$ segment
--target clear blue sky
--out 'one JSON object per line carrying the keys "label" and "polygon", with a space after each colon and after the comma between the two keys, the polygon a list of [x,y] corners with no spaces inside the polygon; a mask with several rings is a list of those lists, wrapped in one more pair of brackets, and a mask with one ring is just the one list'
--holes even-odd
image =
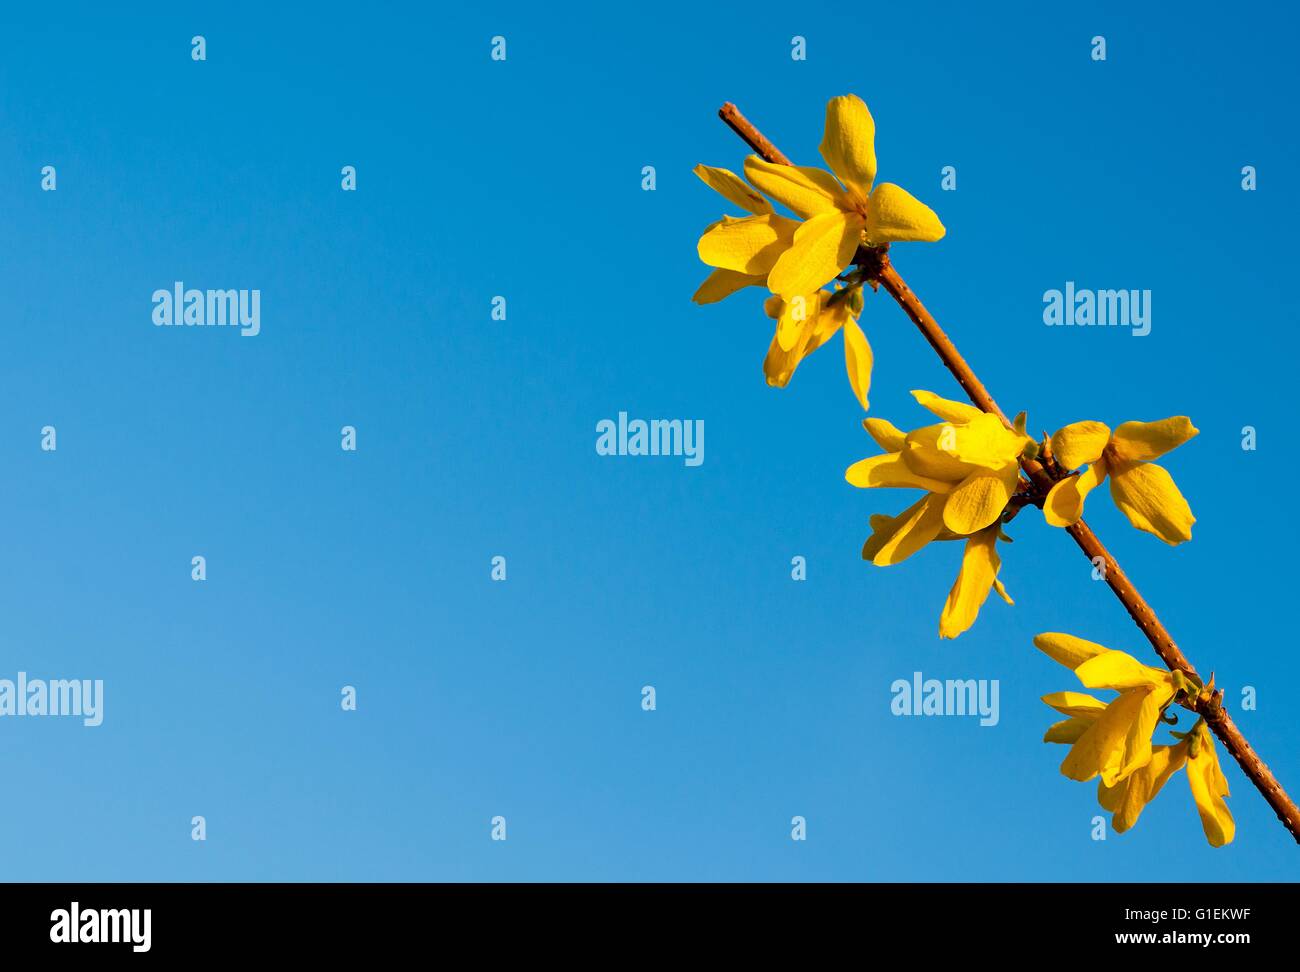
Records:
{"label": "clear blue sky", "polygon": [[[1294,706],[1294,522],[1279,516],[1296,469],[1294,437],[1295,14],[1191,4],[1174,16],[1121,4],[926,5],[639,5],[566,15],[553,5],[322,5],[309,15],[258,3],[8,8],[0,18],[1,481],[0,676],[104,678],[106,720],[2,719],[4,879],[134,880],[1163,880],[1209,868],[1217,880],[1296,879],[1300,856],[1258,794],[1229,766],[1237,843],[1210,851],[1180,777],[1125,837],[1090,840],[1095,790],[1060,777],[1040,695],[1077,686],[1029,643],[1038,630],[1064,630],[1155,659],[1065,534],[1022,515],[1002,568],[1016,607],[990,602],[970,634],[940,643],[936,621],[960,552],[948,543],[889,570],[859,560],[869,513],[902,509],[907,496],[854,491],[842,470],[870,451],[835,340],[778,392],[759,368],[771,331],[755,294],[695,307],[697,233],[725,208],[689,171],[699,161],[739,168],[745,150],[713,113],[733,99],[792,157],[815,163],[825,100],[852,90],[876,115],[880,174],[933,205],[950,231],[939,245],[898,245],[894,259],[1010,413],[1028,408],[1032,428],[1191,414],[1202,434],[1167,461],[1198,517],[1194,541],[1175,550],[1131,529],[1101,493],[1088,516],[1195,662],[1230,691],[1257,686],[1258,711],[1236,713],[1247,735],[1293,793],[1300,789]],[[869,294],[862,321],[877,354],[872,411],[907,427],[925,420],[906,390],[958,391],[898,308]],[[150,294],[174,283],[262,290],[261,334],[153,327]],[[1065,285],[1152,290],[1152,334],[1043,327],[1042,294]],[[706,462],[598,457],[595,425],[622,412],[706,421]],[[889,684],[919,670],[928,677],[1000,679],[1001,722],[891,716]],[[1258,166],[1259,191],[1240,191],[1241,166]],[[359,711],[340,711],[342,685],[358,687]],[[489,840],[490,817],[507,817],[509,841]],[[508,581],[489,580],[491,556],[508,557]],[[958,191],[939,191],[942,166],[958,167]],[[339,170],[356,165],[359,191],[341,192]],[[791,816],[807,817],[808,841],[789,840]],[[792,35],[807,36],[808,61],[789,59]],[[39,431],[57,426],[58,452],[40,451]],[[507,37],[507,62],[489,60],[492,35]],[[355,455],[338,447],[345,424],[359,429]],[[1258,452],[1240,449],[1242,426],[1259,428]],[[1093,35],[1107,36],[1108,61],[1089,59]],[[190,580],[193,555],[207,556],[209,580]],[[789,579],[793,555],[808,558],[808,581]],[[207,843],[189,839],[194,814],[207,817]],[[508,297],[507,321],[489,319],[492,296]],[[192,35],[207,37],[207,62],[190,60]],[[658,711],[640,710],[644,684],[658,688]],[[39,190],[45,164],[57,166],[57,192]],[[640,189],[645,164],[657,166],[658,190]]]}

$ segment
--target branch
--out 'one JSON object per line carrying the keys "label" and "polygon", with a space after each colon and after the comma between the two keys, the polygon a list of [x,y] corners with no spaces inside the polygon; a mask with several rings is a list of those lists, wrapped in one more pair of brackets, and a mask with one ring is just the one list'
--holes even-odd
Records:
{"label": "branch", "polygon": [[[891,295],[923,335],[973,403],[982,410],[997,416],[1009,429],[1013,425],[929,311],[892,266],[887,246],[876,248],[860,247],[854,262]],[[1203,681],[1150,606],[1093,531],[1082,519],[1066,530],[1088,559],[1103,566],[1105,581],[1168,668],[1182,671]],[[1195,700],[1187,706],[1202,716],[1296,841],[1300,844],[1300,809],[1253,749],[1222,705],[1222,691]],[[719,117],[759,155],[773,164],[794,164],[750,122],[730,101],[719,110]],[[1033,459],[1021,459],[1022,468],[1041,499],[1062,474]]]}

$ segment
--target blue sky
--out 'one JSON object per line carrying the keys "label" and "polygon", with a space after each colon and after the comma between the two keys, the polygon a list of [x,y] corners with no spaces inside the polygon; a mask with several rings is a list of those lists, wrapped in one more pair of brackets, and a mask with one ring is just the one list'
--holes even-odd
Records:
{"label": "blue sky", "polygon": [[[1175,779],[1129,835],[1091,840],[1095,788],[1059,776],[1062,749],[1038,741],[1053,714],[1037,700],[1073,678],[1030,646],[1037,631],[1064,630],[1155,659],[1065,534],[1022,515],[1001,573],[1018,604],[988,603],[974,630],[952,643],[935,635],[959,550],[943,544],[888,570],[860,561],[870,513],[899,511],[910,498],[854,491],[842,469],[870,452],[836,342],[806,361],[785,391],[766,387],[760,367],[771,333],[756,293],[696,308],[698,232],[726,208],[689,170],[699,161],[739,169],[745,149],[713,113],[732,99],[797,162],[815,163],[826,99],[855,91],[875,114],[880,174],[934,206],[950,232],[939,245],[899,244],[894,261],[1009,412],[1028,409],[1032,429],[1190,414],[1202,432],[1166,462],[1199,517],[1192,542],[1174,550],[1131,529],[1102,493],[1088,504],[1089,519],[1195,662],[1230,691],[1256,686],[1259,708],[1233,716],[1285,785],[1300,789],[1290,684],[1300,675],[1289,630],[1296,532],[1276,507],[1298,464],[1290,448],[1296,133],[1290,124],[1295,15],[1259,8],[1234,19],[1194,3],[1174,17],[1113,2],[1083,6],[910,4],[855,14],[821,3],[723,9],[669,4],[565,14],[532,4],[321,6],[311,15],[240,3],[7,10],[0,17],[0,290],[5,300],[0,418],[6,516],[0,553],[0,676],[104,679],[106,720],[0,719],[6,880],[1160,880],[1203,871],[1220,880],[1296,879],[1296,847],[1236,767],[1227,767],[1239,836],[1227,850],[1206,847],[1183,778]],[[925,421],[907,390],[959,391],[895,305],[870,294],[861,320],[876,353],[871,412],[910,427]],[[261,289],[261,334],[152,326],[150,295],[179,279],[194,287]],[[1152,290],[1152,333],[1043,327],[1042,293],[1065,285]],[[912,675],[1000,680],[1001,721],[891,716],[889,685]],[[597,456],[595,425],[616,415],[704,420],[706,461]],[[357,686],[359,710],[340,711],[340,686]],[[1259,191],[1240,190],[1242,165],[1258,167]],[[340,191],[341,166],[357,167],[358,191]],[[339,449],[341,426],[357,427],[358,451]],[[507,557],[508,581],[490,581],[492,556]],[[44,425],[58,428],[58,452],[40,451]],[[43,165],[57,166],[58,190],[40,191]],[[807,37],[808,60],[790,60],[791,36]],[[494,815],[507,817],[509,840],[489,840]],[[807,557],[808,581],[790,580],[792,556]],[[939,190],[944,165],[958,169],[958,191]],[[1240,449],[1242,426],[1258,428],[1258,451]],[[792,815],[807,818],[808,840],[789,839]],[[207,842],[189,839],[194,814],[207,818]],[[208,580],[190,580],[192,556],[207,557]],[[192,35],[207,38],[207,61],[190,60]],[[1108,38],[1104,64],[1088,57],[1095,34]],[[657,167],[657,190],[641,191],[641,166]],[[507,321],[489,319],[494,295],[508,298]],[[507,61],[488,58],[496,34],[507,37]],[[657,712],[640,709],[645,684],[657,687]]]}

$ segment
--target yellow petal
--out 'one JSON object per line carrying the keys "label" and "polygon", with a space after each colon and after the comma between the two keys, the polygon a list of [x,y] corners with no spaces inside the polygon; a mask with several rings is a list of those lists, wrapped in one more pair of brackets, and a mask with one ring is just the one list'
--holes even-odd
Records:
{"label": "yellow petal", "polygon": [[1152,747],[1151,761],[1112,788],[1099,780],[1098,799],[1102,807],[1112,813],[1112,827],[1116,833],[1123,833],[1135,824],[1145,806],[1154,799],[1170,777],[1186,763],[1187,746],[1184,742],[1173,746],[1163,745]]}
{"label": "yellow petal", "polygon": [[1014,601],[1010,596],[1002,582],[995,578],[993,585],[994,590],[1000,596],[1002,600],[1009,605],[1014,605]]}
{"label": "yellow petal", "polygon": [[1224,798],[1230,795],[1227,782],[1219,766],[1216,749],[1209,733],[1202,725],[1197,755],[1189,758],[1187,762],[1187,772],[1192,795],[1198,811],[1207,840],[1214,847],[1224,846],[1232,841],[1235,835],[1235,823]]}
{"label": "yellow petal", "polygon": [[1014,490],[1017,476],[1015,467],[1009,467],[1009,474],[980,469],[972,473],[949,493],[944,508],[943,519],[945,527],[959,535],[969,535],[996,522],[1003,511]]}
{"label": "yellow petal", "polygon": [[[785,387],[801,361],[827,341],[849,316],[842,302],[827,310],[820,309],[800,325],[797,339],[790,349],[781,348],[782,323],[792,309],[777,297],[769,298],[769,317],[774,310],[778,317],[778,325],[764,362],[764,372],[769,386]],[[829,296],[828,292],[817,292],[816,305],[821,308],[824,297]]]}
{"label": "yellow petal", "polygon": [[936,447],[954,458],[966,463],[989,470],[1002,471],[1009,465],[1014,465],[1027,443],[1027,437],[1006,428],[998,417],[985,413],[979,413],[966,424],[953,426],[953,434],[939,436],[936,441]]}
{"label": "yellow petal", "polygon": [[974,622],[993,585],[1000,566],[1000,559],[996,551],[997,528],[983,530],[967,539],[959,573],[941,613],[939,632],[941,638],[954,638],[969,629]]}
{"label": "yellow petal", "polygon": [[1096,461],[1100,458],[1110,438],[1110,428],[1100,422],[1092,421],[1082,421],[1065,426],[1053,435],[1051,439],[1053,454],[1063,469],[1073,470]]}
{"label": "yellow petal", "polygon": [[1172,677],[1170,671],[1145,665],[1132,656],[1122,651],[1108,650],[1086,659],[1074,669],[1076,675],[1085,687],[1096,689],[1128,690],[1134,688],[1160,688],[1163,694],[1172,695]]}
{"label": "yellow petal", "polygon": [[1068,634],[1056,632],[1047,632],[1037,635],[1033,640],[1033,644],[1055,661],[1072,670],[1091,658],[1109,651],[1106,647]]}
{"label": "yellow petal", "polygon": [[1132,421],[1121,424],[1115,431],[1112,440],[1112,447],[1119,459],[1131,461],[1148,461],[1156,459],[1197,435],[1198,431],[1187,416],[1176,416],[1149,423]]}
{"label": "yellow petal", "polygon": [[1099,774],[1107,786],[1113,786],[1151,759],[1151,736],[1158,722],[1159,705],[1150,689],[1134,689],[1123,693],[1108,705],[1106,710],[1076,742],[1061,765],[1061,772],[1070,779],[1086,781]]}
{"label": "yellow petal", "polygon": [[916,472],[931,478],[943,480],[955,486],[978,468],[952,457],[951,449],[956,439],[958,426],[945,423],[912,430],[906,434],[904,456]]}
{"label": "yellow petal", "polygon": [[1189,506],[1167,471],[1155,463],[1141,463],[1112,469],[1110,488],[1112,499],[1134,527],[1153,534],[1168,544],[1174,545],[1191,539],[1191,528],[1195,521]]}
{"label": "yellow petal", "polygon": [[805,339],[805,331],[815,326],[814,319],[821,310],[822,302],[822,292],[818,291],[810,295],[795,296],[785,303],[778,319],[776,337],[782,351],[789,351]]}
{"label": "yellow petal", "polygon": [[780,253],[769,275],[768,283],[771,290],[786,299],[816,290],[832,280],[850,264],[860,241],[861,219],[855,215],[837,211],[811,217],[797,228],[791,246]]}
{"label": "yellow petal", "polygon": [[783,388],[787,386],[799,364],[806,355],[792,351],[785,351],[781,349],[775,335],[763,362],[763,368],[766,382],[769,386]]}
{"label": "yellow petal", "polygon": [[738,176],[729,170],[699,164],[693,171],[707,185],[738,206],[753,214],[764,214],[773,212],[771,204],[758,192]]}
{"label": "yellow petal", "polygon": [[891,522],[888,532],[873,535],[864,546],[863,557],[879,567],[900,563],[937,537],[942,525],[942,497],[928,494]]}
{"label": "yellow petal", "polygon": [[846,358],[846,366],[850,384],[864,411],[868,409],[868,394],[870,386],[873,358],[872,350],[865,335],[856,321],[851,316],[845,321],[843,334]]}
{"label": "yellow petal", "polygon": [[1119,767],[1111,772],[1105,769],[1101,773],[1102,780],[1108,787],[1148,764],[1152,756],[1152,737],[1158,725],[1162,706],[1168,701],[1168,697],[1158,689],[1151,690],[1133,689],[1121,695],[1139,695],[1141,702],[1137,716],[1131,723],[1125,739],[1124,755]]}
{"label": "yellow petal", "polygon": [[1078,741],[1082,736],[1093,725],[1093,720],[1075,717],[1052,724],[1045,733],[1043,742],[1072,744]]}
{"label": "yellow petal", "polygon": [[947,422],[963,424],[971,421],[984,414],[979,408],[969,404],[945,399],[931,392],[923,390],[912,390],[911,394],[920,405]]}
{"label": "yellow petal", "polygon": [[770,163],[752,154],[744,163],[745,178],[762,192],[803,219],[840,210],[837,200],[843,197],[843,191],[830,174],[817,169]]}
{"label": "yellow petal", "polygon": [[1050,490],[1043,505],[1043,514],[1047,524],[1058,527],[1069,527],[1082,517],[1085,496],[1105,479],[1108,469],[1105,459],[1097,459],[1081,473],[1069,476],[1057,482]]}
{"label": "yellow petal", "polygon": [[828,304],[829,291],[822,291],[821,309],[818,313],[813,332],[809,340],[807,354],[811,352],[825,343],[850,321],[854,319],[845,301],[839,301],[833,304]]}
{"label": "yellow petal", "polygon": [[864,202],[870,193],[876,172],[876,159],[874,149],[875,124],[866,105],[858,96],[850,94],[833,98],[827,104],[824,135],[819,151],[832,171],[847,185],[856,190]]}
{"label": "yellow petal", "polygon": [[1108,704],[1084,692],[1064,691],[1043,696],[1041,700],[1062,714],[1094,722],[1107,708]]}
{"label": "yellow petal", "polygon": [[774,295],[765,302],[765,313],[777,319],[777,325],[763,364],[764,375],[768,385],[775,387],[785,387],[788,383],[799,363],[806,356],[802,347],[798,348],[784,349],[781,345],[781,335],[783,324],[787,317],[787,304],[780,298]]}
{"label": "yellow petal", "polygon": [[844,189],[832,173],[815,166],[794,166],[795,169],[809,180],[820,190],[832,196],[838,208],[847,210],[852,208]]}
{"label": "yellow petal", "polygon": [[[736,219],[727,217],[710,227],[700,238],[697,249],[700,259],[709,266],[755,275],[769,273],[779,258],[793,243],[800,224],[796,221],[772,214]],[[817,289],[810,286],[805,292]]]}
{"label": "yellow petal", "polygon": [[868,242],[873,246],[902,241],[937,241],[945,235],[945,228],[933,211],[899,186],[883,182],[870,193],[865,229]]}
{"label": "yellow petal", "polygon": [[886,453],[856,462],[846,470],[845,478],[851,485],[861,488],[893,487],[918,488],[937,493],[947,492],[948,484],[918,475],[906,463],[900,453]]}
{"label": "yellow petal", "polygon": [[872,533],[864,544],[862,556],[866,560],[871,561],[883,546],[897,531],[903,524],[923,507],[926,497],[922,498],[898,515],[872,514],[869,518]]}
{"label": "yellow petal", "polygon": [[884,449],[890,452],[899,452],[904,448],[907,435],[887,420],[878,418],[865,418],[863,422],[864,427],[874,440]]}
{"label": "yellow petal", "polygon": [[766,275],[752,275],[724,269],[714,269],[693,295],[692,300],[699,304],[708,304],[719,301],[747,286],[764,286],[766,282]]}

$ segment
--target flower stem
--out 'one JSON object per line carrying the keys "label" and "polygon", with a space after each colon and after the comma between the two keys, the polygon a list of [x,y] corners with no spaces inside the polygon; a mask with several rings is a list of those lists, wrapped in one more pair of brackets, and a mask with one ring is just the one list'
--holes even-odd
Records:
{"label": "flower stem", "polygon": [[[932,315],[893,267],[886,247],[860,248],[854,260],[865,272],[868,280],[875,281],[889,293],[920,331],[970,399],[979,409],[995,415],[1010,429],[1011,422]],[[1182,671],[1203,682],[1155,613],[1095,533],[1081,519],[1066,531],[1094,566],[1168,668]],[[1188,703],[1207,723],[1294,838],[1300,844],[1300,809],[1253,749],[1222,705],[1223,692],[1207,693]],[[761,157],[774,164],[794,164],[749,121],[734,104],[727,102],[718,112],[720,118]],[[1034,459],[1021,458],[1021,466],[1041,499],[1060,476]]]}

